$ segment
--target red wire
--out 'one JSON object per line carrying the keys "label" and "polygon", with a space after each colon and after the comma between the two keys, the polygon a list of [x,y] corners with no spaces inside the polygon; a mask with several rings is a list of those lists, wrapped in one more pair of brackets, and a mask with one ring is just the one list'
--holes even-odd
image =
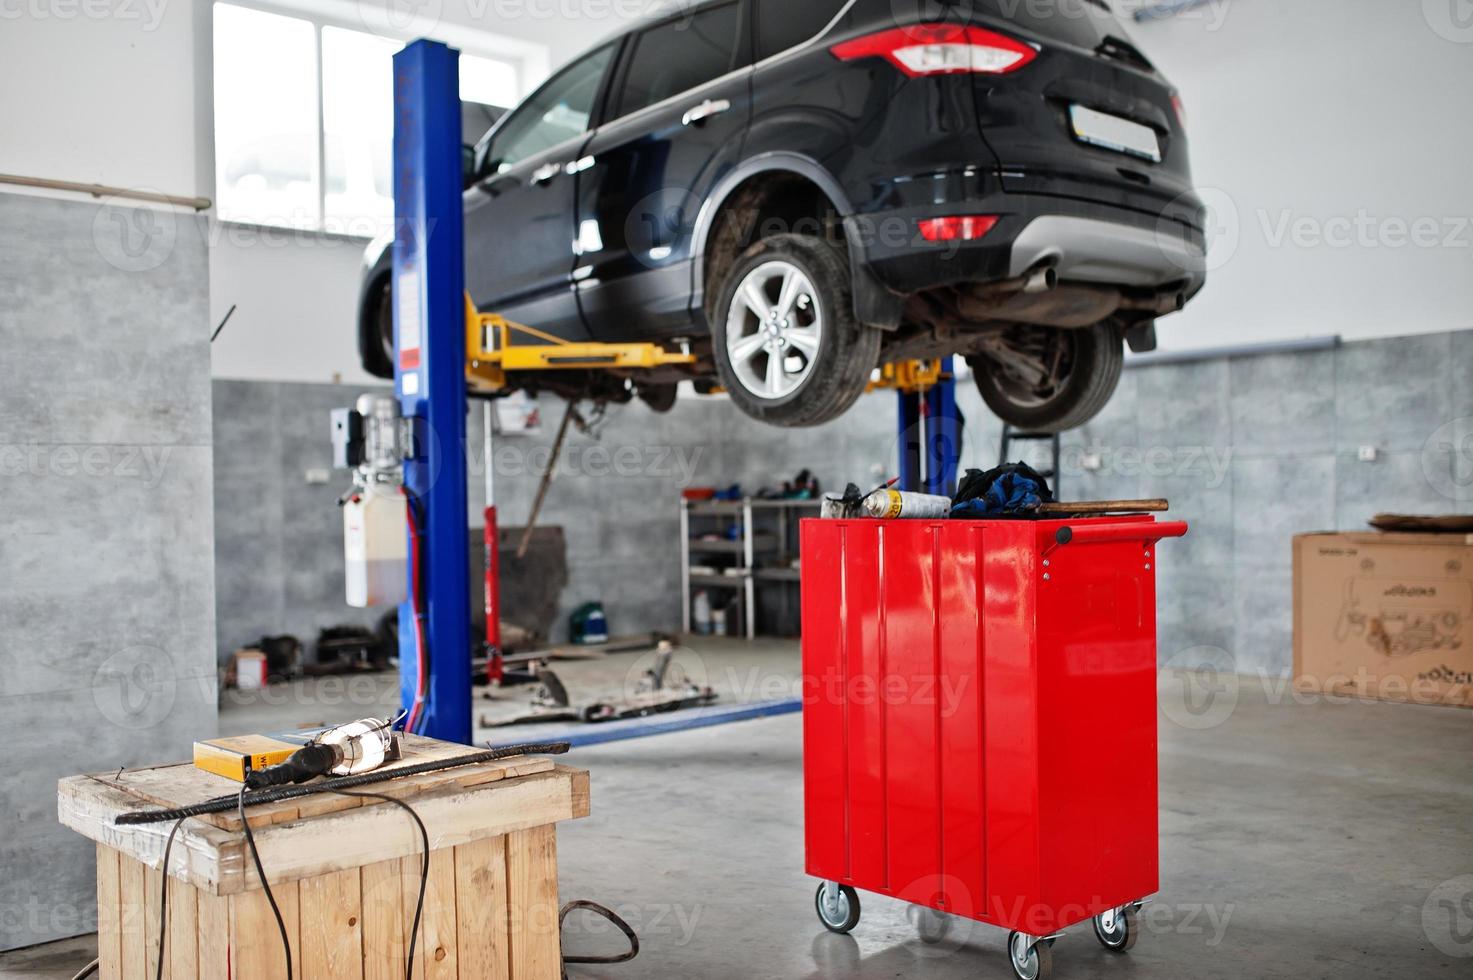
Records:
{"label": "red wire", "polygon": [[417,677],[415,698],[405,726],[405,731],[414,732],[422,713],[427,694],[427,676],[422,618],[420,570],[420,535],[413,511],[413,505],[407,488],[400,487],[406,499],[406,515],[411,545],[411,604],[413,616],[417,663]]}

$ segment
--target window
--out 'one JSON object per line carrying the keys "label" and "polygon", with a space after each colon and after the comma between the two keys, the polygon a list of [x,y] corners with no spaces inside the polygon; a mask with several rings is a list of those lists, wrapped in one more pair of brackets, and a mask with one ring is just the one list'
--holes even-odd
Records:
{"label": "window", "polygon": [[[405,42],[356,30],[219,2],[214,7],[216,204],[222,220],[375,237],[392,226],[392,57]],[[460,58],[461,100],[505,107],[517,102],[521,72],[516,64],[463,52]],[[472,143],[482,132],[462,136]]]}
{"label": "window", "polygon": [[316,42],[314,26],[303,20],[220,4],[215,11],[215,132],[217,203],[220,218],[294,227],[315,227],[320,221],[320,193],[317,174],[318,144]]}
{"label": "window", "polygon": [[587,132],[599,86],[615,49],[611,45],[598,50],[563,70],[519,108],[495,136],[487,157],[492,168],[499,172]]}
{"label": "window", "polygon": [[805,0],[797,4],[789,0],[757,0],[757,24],[758,58],[763,59],[799,45],[813,38],[837,16],[845,5],[845,0]]}
{"label": "window", "polygon": [[617,115],[627,115],[710,81],[730,71],[733,67],[739,23],[739,6],[735,3],[701,10],[691,16],[683,16],[645,31],[636,40],[620,99]]}

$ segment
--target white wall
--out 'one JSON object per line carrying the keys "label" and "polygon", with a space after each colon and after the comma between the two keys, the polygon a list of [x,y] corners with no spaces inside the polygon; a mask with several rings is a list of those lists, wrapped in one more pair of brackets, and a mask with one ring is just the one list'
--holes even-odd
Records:
{"label": "white wall", "polygon": [[[1454,0],[1214,0],[1174,19],[1133,25],[1133,37],[1182,91],[1189,119],[1195,180],[1217,213],[1208,288],[1186,312],[1160,322],[1162,347],[1179,348],[1330,334],[1356,339],[1473,327],[1473,181],[1468,178],[1473,141],[1466,100],[1473,85],[1473,24],[1458,30],[1451,19]],[[1411,244],[1409,231],[1420,227],[1425,241]]]}
{"label": "white wall", "polygon": [[40,3],[2,0],[0,10],[0,173],[143,188],[184,196],[209,195],[208,176],[199,158],[199,146],[209,138],[197,107],[195,48],[195,5],[188,0],[59,0]]}

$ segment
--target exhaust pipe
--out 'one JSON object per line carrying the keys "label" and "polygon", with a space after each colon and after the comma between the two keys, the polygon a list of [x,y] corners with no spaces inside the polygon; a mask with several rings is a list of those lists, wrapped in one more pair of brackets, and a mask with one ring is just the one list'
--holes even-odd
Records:
{"label": "exhaust pipe", "polygon": [[1176,291],[1145,297],[1121,296],[1119,310],[1144,311],[1162,315],[1181,311],[1187,302],[1184,292]]}
{"label": "exhaust pipe", "polygon": [[1056,270],[1052,267],[1046,267],[1024,277],[1021,292],[1028,294],[1034,294],[1051,291],[1057,286],[1058,279]]}

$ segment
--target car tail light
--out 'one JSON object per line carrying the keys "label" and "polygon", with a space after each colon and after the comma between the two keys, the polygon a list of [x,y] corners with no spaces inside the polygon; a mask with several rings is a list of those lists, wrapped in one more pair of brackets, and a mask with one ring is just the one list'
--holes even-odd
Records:
{"label": "car tail light", "polygon": [[870,57],[884,57],[910,77],[954,73],[1003,74],[1018,70],[1037,57],[1037,49],[1018,40],[983,28],[942,24],[916,24],[892,29],[842,42],[832,47],[831,51],[839,60],[847,61]]}
{"label": "car tail light", "polygon": [[1187,113],[1182,99],[1179,93],[1173,92],[1171,98],[1172,104],[1179,122],[1183,130],[1187,130]]}
{"label": "car tail light", "polygon": [[998,217],[994,215],[966,215],[964,216],[951,216],[923,219],[919,222],[919,230],[923,239],[929,242],[960,241],[974,241],[983,238],[997,223]]}

